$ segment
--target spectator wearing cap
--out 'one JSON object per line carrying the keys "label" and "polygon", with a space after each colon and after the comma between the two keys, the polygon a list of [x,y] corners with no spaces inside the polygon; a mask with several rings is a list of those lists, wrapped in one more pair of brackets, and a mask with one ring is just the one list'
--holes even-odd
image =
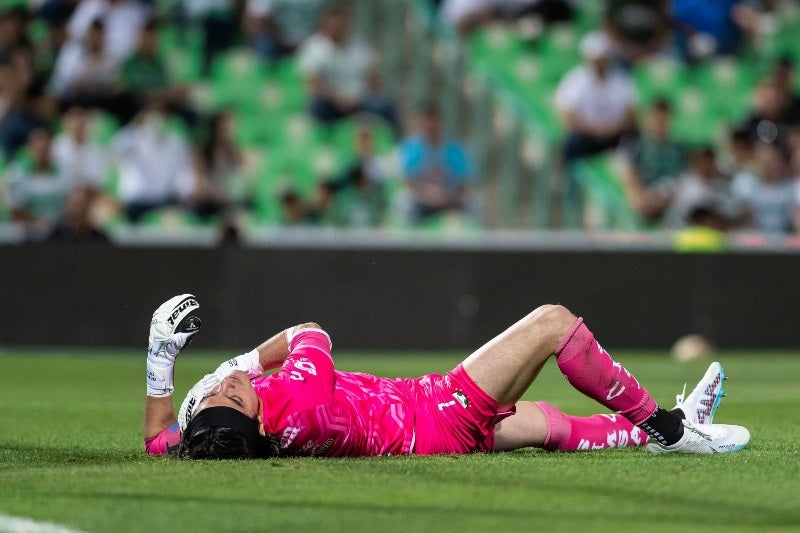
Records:
{"label": "spectator wearing cap", "polygon": [[623,152],[625,161],[625,191],[629,204],[647,221],[654,222],[660,220],[669,204],[675,184],[686,168],[686,150],[684,145],[671,137],[670,130],[672,112],[669,101],[659,99],[653,103],[647,116],[645,126],[639,136],[625,143]]}
{"label": "spectator wearing cap", "polygon": [[566,161],[595,154],[617,146],[623,135],[635,129],[635,106],[636,94],[634,85],[629,75],[611,65],[611,44],[609,38],[602,32],[592,32],[584,38],[580,48],[586,63],[570,70],[560,82],[555,93],[555,106],[560,114],[567,133],[564,154]]}
{"label": "spectator wearing cap", "polygon": [[617,146],[625,134],[634,130],[636,124],[635,107],[636,94],[633,82],[627,73],[612,66],[610,39],[603,32],[593,32],[584,37],[580,47],[585,63],[574,68],[565,75],[556,88],[554,102],[566,130],[566,137],[563,152],[564,165],[563,170],[564,183],[563,190],[565,205],[571,207],[563,213],[564,226],[578,226],[583,208],[583,189],[577,178],[573,163],[578,159],[600,153]]}

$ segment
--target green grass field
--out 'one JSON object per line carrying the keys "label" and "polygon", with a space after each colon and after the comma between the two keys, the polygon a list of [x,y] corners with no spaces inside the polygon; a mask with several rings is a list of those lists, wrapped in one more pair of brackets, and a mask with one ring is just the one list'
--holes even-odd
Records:
{"label": "green grass field", "polygon": [[[493,455],[348,459],[290,459],[238,462],[189,462],[145,456],[140,439],[144,388],[144,355],[132,352],[27,352],[0,350],[0,516],[25,517],[87,531],[495,531],[499,532],[560,530],[621,531],[644,528],[659,531],[797,530],[800,526],[800,427],[798,423],[800,356],[774,353],[740,353],[720,357],[730,378],[716,421],[745,424],[752,431],[751,445],[741,453],[710,456],[652,456],[640,449],[568,454],[529,450]],[[705,370],[706,362],[679,364],[662,354],[615,353],[616,357],[635,373],[657,399],[669,407],[686,380],[690,388]],[[337,367],[396,376],[448,370],[461,359],[461,354],[338,354]],[[598,406],[572,390],[551,362],[526,397],[547,400],[575,415],[597,412]],[[192,353],[189,349],[177,363],[176,390],[182,391],[229,354]]]}

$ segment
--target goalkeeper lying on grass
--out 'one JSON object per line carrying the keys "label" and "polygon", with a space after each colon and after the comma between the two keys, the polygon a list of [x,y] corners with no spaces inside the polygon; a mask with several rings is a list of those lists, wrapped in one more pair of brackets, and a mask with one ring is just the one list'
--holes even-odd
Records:
{"label": "goalkeeper lying on grass", "polygon": [[[192,388],[175,419],[173,404],[173,364],[178,353],[199,330],[198,303],[192,295],[186,294],[169,299],[155,311],[150,329],[144,428],[145,448],[149,454],[175,453],[185,459],[265,458],[279,456],[368,456],[410,454],[420,455],[504,451],[527,447],[569,451],[645,445],[653,453],[707,453],[739,451],[751,438],[745,427],[711,423],[722,394],[723,370],[714,362],[694,391],[671,411],[663,410],[630,373],[606,353],[582,321],[560,305],[542,305],[468,357],[452,371],[415,378],[385,378],[334,369],[329,335],[314,323],[297,325],[277,334],[252,351],[224,362]],[[582,417],[569,416],[548,403],[519,400],[551,356],[572,386],[616,413]]]}

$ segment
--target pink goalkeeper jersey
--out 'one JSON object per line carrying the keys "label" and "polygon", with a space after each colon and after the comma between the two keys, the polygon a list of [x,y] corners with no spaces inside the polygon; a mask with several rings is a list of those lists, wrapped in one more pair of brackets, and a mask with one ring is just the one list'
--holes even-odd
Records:
{"label": "pink goalkeeper jersey", "polygon": [[266,431],[280,436],[282,452],[288,455],[307,455],[336,457],[366,455],[407,454],[412,451],[414,443],[414,414],[416,379],[379,378],[368,374],[336,371],[331,356],[331,345],[327,334],[319,330],[302,330],[292,339],[289,356],[277,373],[254,380],[253,385],[263,404],[263,420]]}

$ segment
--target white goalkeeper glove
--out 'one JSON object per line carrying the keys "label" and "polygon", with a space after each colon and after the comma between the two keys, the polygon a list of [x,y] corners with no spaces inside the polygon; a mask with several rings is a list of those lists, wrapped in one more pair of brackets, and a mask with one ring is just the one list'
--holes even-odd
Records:
{"label": "white goalkeeper glove", "polygon": [[254,379],[263,374],[264,370],[260,364],[257,349],[223,362],[214,372],[206,375],[190,389],[179,410],[178,419],[181,429],[184,430],[190,421],[198,404],[204,398],[218,386],[225,377],[238,370],[246,372],[250,380]]}
{"label": "white goalkeeper glove", "polygon": [[190,294],[183,294],[172,298],[161,305],[154,313],[151,321],[148,344],[147,369],[147,396],[162,397],[171,395],[173,391],[173,370],[175,359],[179,353],[191,340],[194,335],[200,330],[201,322],[197,316],[191,315],[200,307],[194,296]]}

